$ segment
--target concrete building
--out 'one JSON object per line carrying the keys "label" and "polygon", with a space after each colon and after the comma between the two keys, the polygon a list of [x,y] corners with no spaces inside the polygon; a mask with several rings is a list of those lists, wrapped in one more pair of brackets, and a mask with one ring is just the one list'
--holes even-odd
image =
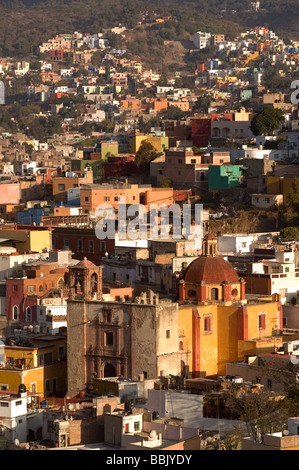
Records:
{"label": "concrete building", "polygon": [[293,417],[288,419],[288,429],[283,431],[270,434],[266,434],[264,437],[263,443],[258,443],[254,441],[248,437],[242,439],[242,450],[250,451],[255,450],[299,450],[299,437],[298,433],[299,425],[299,417]]}
{"label": "concrete building", "polygon": [[251,194],[251,205],[259,209],[269,209],[278,208],[278,207],[283,205],[283,195],[281,194],[273,194],[275,195],[267,194],[259,194],[253,193],[255,194]]}
{"label": "concrete building", "polygon": [[195,47],[199,49],[203,49],[209,47],[211,43],[211,33],[197,31],[193,36],[193,43]]}
{"label": "concrete building", "polygon": [[242,275],[246,281],[246,291],[248,294],[269,295],[278,294],[281,298],[282,304],[295,302],[298,302],[298,270],[296,258],[296,252],[290,249],[286,249],[285,251],[276,251],[274,257],[270,259],[253,262],[247,265],[247,272]]}
{"label": "concrete building", "polygon": [[37,395],[34,393],[27,392],[26,386],[21,383],[16,392],[1,390],[0,405],[0,428],[6,437],[8,444],[15,444],[17,446],[21,443],[27,442],[27,438],[30,433],[34,432],[40,424],[41,422],[39,418],[39,410],[35,411],[30,408],[31,400]]}

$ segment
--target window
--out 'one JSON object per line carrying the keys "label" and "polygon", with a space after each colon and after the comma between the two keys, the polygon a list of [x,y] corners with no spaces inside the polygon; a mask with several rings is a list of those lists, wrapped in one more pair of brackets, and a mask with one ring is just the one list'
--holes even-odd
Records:
{"label": "window", "polygon": [[34,285],[30,286],[27,286],[27,292],[35,292],[36,290],[36,286],[32,286]]}
{"label": "window", "polygon": [[204,315],[204,319],[203,317],[204,323],[204,333],[211,333],[212,331],[212,315]]}
{"label": "window", "polygon": [[105,332],[105,345],[108,346],[113,346],[113,333],[109,332]]}
{"label": "window", "polygon": [[16,406],[20,406],[22,404],[22,400],[17,400],[15,403]]}
{"label": "window", "polygon": [[64,239],[64,249],[67,250],[69,249],[69,239]]}
{"label": "window", "polygon": [[65,184],[59,184],[58,186],[58,190],[61,191],[65,191]]}
{"label": "window", "polygon": [[45,365],[53,363],[52,362],[52,354],[51,352],[49,353],[45,353],[44,357],[44,361]]}
{"label": "window", "polygon": [[138,432],[140,429],[140,423],[141,422],[137,421],[135,422],[134,423],[134,432]]}
{"label": "window", "polygon": [[0,407],[8,407],[9,405],[9,403],[7,402],[0,402]]}
{"label": "window", "polygon": [[14,285],[13,287],[14,291],[17,291],[18,289],[18,285]]}
{"label": "window", "polygon": [[38,355],[38,364],[39,366],[44,365],[44,356],[42,355]]}
{"label": "window", "polygon": [[89,240],[88,245],[88,249],[89,253],[94,253],[94,242],[93,240]]}
{"label": "window", "polygon": [[211,300],[218,300],[218,288],[212,288],[211,291]]}
{"label": "window", "polygon": [[170,330],[166,330],[166,338],[170,338]]}
{"label": "window", "polygon": [[191,289],[187,291],[189,292],[188,293],[189,297],[196,297],[196,291],[192,289]]}
{"label": "window", "polygon": [[31,308],[29,307],[27,307],[26,312],[26,320],[27,322],[31,322],[32,320],[32,315]]}
{"label": "window", "polygon": [[17,320],[18,318],[18,308],[19,307],[15,306],[13,308],[13,320]]}
{"label": "window", "polygon": [[83,240],[78,240],[77,245],[78,252],[82,252],[83,250]]}
{"label": "window", "polygon": [[268,389],[272,389],[272,380],[271,379],[267,379],[267,387]]}
{"label": "window", "polygon": [[89,197],[85,197],[85,201],[88,202],[89,201]]}
{"label": "window", "polygon": [[266,314],[264,313],[258,315],[258,329],[261,331],[266,329]]}

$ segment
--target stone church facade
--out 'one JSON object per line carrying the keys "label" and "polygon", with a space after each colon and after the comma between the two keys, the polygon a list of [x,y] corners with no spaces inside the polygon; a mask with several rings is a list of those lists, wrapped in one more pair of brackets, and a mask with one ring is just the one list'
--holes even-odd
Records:
{"label": "stone church facade", "polygon": [[69,269],[68,326],[68,396],[72,397],[81,392],[90,390],[94,378],[99,378],[120,376],[136,380],[142,376],[146,379],[153,379],[158,377],[162,371],[175,375],[180,374],[180,363],[178,321],[178,304],[166,299],[160,300],[158,295],[149,290],[143,293],[132,302],[105,302],[102,297],[102,277],[101,268],[85,259]]}

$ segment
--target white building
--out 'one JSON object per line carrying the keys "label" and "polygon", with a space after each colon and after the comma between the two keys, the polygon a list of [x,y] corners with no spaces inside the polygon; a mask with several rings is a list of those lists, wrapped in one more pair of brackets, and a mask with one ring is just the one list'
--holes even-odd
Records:
{"label": "white building", "polygon": [[193,36],[193,43],[197,49],[203,49],[210,46],[211,38],[211,33],[202,32],[198,31]]}
{"label": "white building", "polygon": [[[291,250],[285,251],[276,251],[273,259],[259,261],[251,263],[251,269],[250,274],[267,276],[269,279],[269,288],[270,290],[269,295],[278,294],[281,296],[281,304],[297,302],[299,301],[299,269],[295,266],[299,263],[296,262],[296,252]],[[247,283],[250,283],[250,279],[247,277]]]}
{"label": "white building", "polygon": [[262,242],[266,244],[272,242],[273,237],[279,235],[279,232],[275,232],[273,233],[262,233],[240,234],[227,234],[218,236],[218,252],[223,254],[227,253],[231,253],[236,254],[253,252],[255,247],[256,242]]}
{"label": "white building", "polygon": [[42,333],[48,333],[54,335],[60,332],[62,328],[67,328],[67,304],[65,298],[48,298],[40,300],[40,304],[36,308],[36,318]]}
{"label": "white building", "polygon": [[39,413],[37,409],[31,416],[27,405],[31,403],[36,394],[32,393],[26,391],[26,387],[20,384],[19,391],[14,393],[3,389],[0,394],[0,427],[6,435],[8,442],[18,444],[27,442],[28,429],[36,429],[40,424],[39,419]]}

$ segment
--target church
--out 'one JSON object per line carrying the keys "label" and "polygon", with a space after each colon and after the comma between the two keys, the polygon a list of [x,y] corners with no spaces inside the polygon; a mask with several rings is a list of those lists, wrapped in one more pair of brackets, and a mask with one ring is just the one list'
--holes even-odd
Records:
{"label": "church", "polygon": [[176,375],[180,374],[180,354],[178,350],[178,304],[169,299],[159,299],[159,295],[149,290],[142,293],[132,301],[105,301],[103,295],[102,268],[85,259],[77,264],[69,267],[69,297],[67,303],[68,322],[67,326],[68,336],[68,396],[72,397],[83,391],[92,391],[93,378],[122,377],[137,380],[142,377],[146,379],[156,379],[164,369],[171,374]]}
{"label": "church", "polygon": [[180,347],[183,373],[184,377],[205,377],[219,375],[226,375],[226,362],[243,361],[246,355],[255,355],[259,352],[269,352],[282,341],[282,307],[278,296],[261,297],[253,296],[246,298],[245,293],[245,281],[239,277],[232,265],[227,261],[219,256],[217,250],[217,238],[211,234],[204,236],[202,254],[188,266],[179,282],[178,292],[179,312],[179,343]]}

